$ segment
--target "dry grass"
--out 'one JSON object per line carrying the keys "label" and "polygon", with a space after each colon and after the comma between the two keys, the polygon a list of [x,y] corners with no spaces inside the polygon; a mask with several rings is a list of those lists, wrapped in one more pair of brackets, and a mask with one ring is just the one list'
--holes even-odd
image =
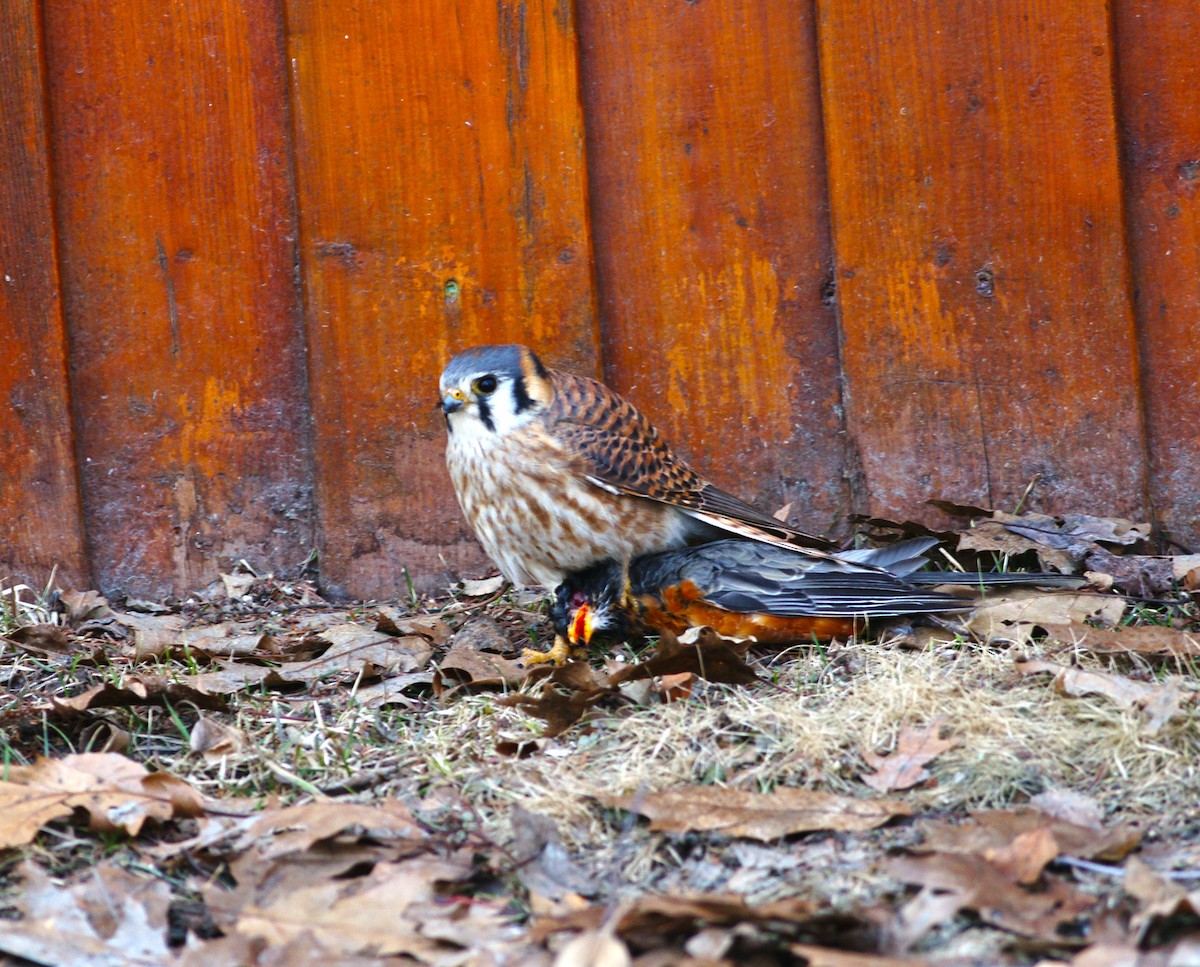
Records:
{"label": "dry grass", "polygon": [[778,786],[820,787],[837,793],[863,793],[861,748],[888,751],[901,727],[938,721],[959,744],[932,764],[936,783],[906,794],[919,809],[998,807],[1056,786],[1092,795],[1114,814],[1157,814],[1200,791],[1195,759],[1200,730],[1194,717],[1172,723],[1151,739],[1142,734],[1142,717],[1101,698],[1069,698],[1056,693],[1044,677],[1018,676],[1009,652],[970,645],[911,649],[855,642],[834,648],[827,656],[800,653],[761,661],[772,680],[750,688],[704,685],[690,701],[596,714],[583,726],[551,742],[532,760],[505,760],[493,752],[498,738],[528,738],[532,725],[525,715],[497,706],[488,695],[468,698],[422,722],[408,737],[444,775],[461,777],[464,789],[492,788],[496,796],[569,819],[579,819],[581,802],[590,796],[700,782],[763,790]]}
{"label": "dry grass", "polygon": [[[8,762],[108,747],[184,778],[228,811],[252,811],[271,801],[401,799],[427,826],[488,853],[501,877],[517,875],[511,856],[516,806],[550,818],[576,864],[596,881],[601,899],[647,891],[733,890],[757,902],[800,894],[848,911],[904,895],[877,867],[889,848],[913,844],[917,834],[909,823],[855,835],[812,834],[797,842],[766,845],[720,837],[650,833],[643,822],[602,804],[605,797],[697,783],[760,791],[796,786],[870,798],[879,796],[862,782],[864,750],[887,754],[903,728],[936,724],[957,743],[930,762],[931,781],[889,796],[904,799],[919,814],[963,815],[967,810],[1014,805],[1049,789],[1069,789],[1095,799],[1110,820],[1138,820],[1164,838],[1192,841],[1200,829],[1200,727],[1194,714],[1174,720],[1151,736],[1143,714],[1098,695],[1074,699],[1057,692],[1046,675],[1021,675],[1009,646],[924,636],[922,645],[908,639],[839,643],[753,657],[761,681],[745,688],[701,682],[689,699],[665,705],[609,701],[558,738],[540,739],[542,723],[498,701],[503,692],[464,694],[440,703],[427,693],[404,705],[370,709],[356,702],[354,677],[333,678],[287,693],[250,689],[232,696],[227,712],[203,712],[192,706],[111,708],[64,716],[49,709],[50,697],[73,695],[101,681],[120,682],[157,675],[184,682],[205,663],[184,653],[137,665],[115,656],[97,666],[67,658],[39,657],[0,643],[7,694],[0,701],[0,748]],[[1179,674],[1190,691],[1198,688],[1194,667],[1103,656],[1034,644],[1021,653],[1143,679]],[[115,846],[60,823],[38,841],[37,854],[56,872],[87,866]],[[245,736],[241,752],[208,759],[190,750],[189,738],[202,717]],[[538,616],[503,599],[488,607],[519,648]],[[537,752],[524,758],[502,754],[500,742],[537,740]],[[263,613],[260,626],[286,634],[285,615]],[[366,623],[370,608],[354,612]]]}

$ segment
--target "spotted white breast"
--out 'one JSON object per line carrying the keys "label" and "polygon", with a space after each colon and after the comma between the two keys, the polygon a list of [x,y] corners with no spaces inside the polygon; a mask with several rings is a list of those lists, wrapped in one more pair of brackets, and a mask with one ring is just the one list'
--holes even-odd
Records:
{"label": "spotted white breast", "polygon": [[462,510],[487,554],[513,584],[556,586],[565,575],[609,556],[621,560],[651,551],[684,545],[689,529],[686,519],[674,509],[652,501],[628,496],[617,496],[587,482],[562,449],[532,428],[506,436],[468,430],[449,435],[446,461]]}

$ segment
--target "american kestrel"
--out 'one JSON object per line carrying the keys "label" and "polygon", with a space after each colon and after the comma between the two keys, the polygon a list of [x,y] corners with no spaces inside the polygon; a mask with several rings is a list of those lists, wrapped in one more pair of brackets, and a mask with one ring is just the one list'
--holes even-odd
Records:
{"label": "american kestrel", "polygon": [[448,429],[447,464],[461,508],[487,554],[513,584],[556,587],[566,575],[608,558],[624,562],[635,556],[733,536],[784,546],[824,559],[831,543],[781,523],[710,483],[670,450],[648,419],[639,410],[594,379],[547,369],[530,349],[517,345],[475,347],[454,357],[441,375],[440,390]]}
{"label": "american kestrel", "polygon": [[557,590],[551,613],[558,649],[547,660],[563,661],[568,647],[586,647],[594,636],[612,638],[708,626],[729,637],[752,638],[766,644],[794,644],[848,635],[861,630],[868,621],[915,615],[930,615],[968,611],[978,603],[975,599],[930,589],[931,585],[953,584],[976,588],[1015,585],[1078,587],[1087,582],[1080,578],[1063,574],[954,572],[918,570],[928,563],[923,555],[938,541],[921,537],[886,547],[841,552],[820,560],[762,543],[726,540],[638,557],[627,565],[610,559],[567,577]]}

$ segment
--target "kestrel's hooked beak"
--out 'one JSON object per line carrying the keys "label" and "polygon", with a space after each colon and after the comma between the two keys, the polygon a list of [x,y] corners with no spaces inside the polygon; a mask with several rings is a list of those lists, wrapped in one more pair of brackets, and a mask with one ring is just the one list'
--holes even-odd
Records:
{"label": "kestrel's hooked beak", "polygon": [[594,612],[590,605],[585,603],[580,605],[573,615],[568,632],[568,640],[572,646],[581,647],[587,647],[594,632]]}
{"label": "kestrel's hooked beak", "polygon": [[456,412],[466,406],[468,401],[466,396],[461,389],[456,388],[449,391],[446,396],[442,399],[441,406],[443,413],[447,415]]}

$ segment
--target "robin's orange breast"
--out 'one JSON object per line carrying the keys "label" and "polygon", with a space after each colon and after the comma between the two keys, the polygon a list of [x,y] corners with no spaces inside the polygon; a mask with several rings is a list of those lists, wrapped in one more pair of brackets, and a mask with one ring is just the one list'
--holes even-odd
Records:
{"label": "robin's orange breast", "polygon": [[743,638],[753,637],[764,644],[791,644],[850,635],[863,628],[864,622],[852,617],[784,616],[755,612],[733,612],[717,607],[706,600],[702,591],[694,582],[685,581],[680,584],[660,589],[656,594],[646,594],[635,597],[639,621],[652,631],[668,630],[678,634],[690,627],[709,626],[722,635]]}

